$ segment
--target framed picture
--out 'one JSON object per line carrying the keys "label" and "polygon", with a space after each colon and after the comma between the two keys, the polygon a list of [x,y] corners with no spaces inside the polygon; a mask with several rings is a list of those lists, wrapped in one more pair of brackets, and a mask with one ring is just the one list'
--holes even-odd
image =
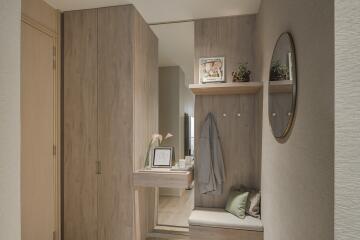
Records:
{"label": "framed picture", "polygon": [[210,58],[200,58],[199,61],[199,82],[202,83],[223,82],[225,82],[225,58],[223,57],[212,57]]}
{"label": "framed picture", "polygon": [[170,168],[172,167],[173,157],[173,147],[158,147],[154,149],[154,155],[152,163],[152,167],[155,168]]}

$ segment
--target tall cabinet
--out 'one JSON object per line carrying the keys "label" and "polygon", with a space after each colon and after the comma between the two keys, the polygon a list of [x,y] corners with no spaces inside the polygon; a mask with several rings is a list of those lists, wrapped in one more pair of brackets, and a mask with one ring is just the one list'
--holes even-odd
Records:
{"label": "tall cabinet", "polygon": [[63,152],[63,240],[108,240],[135,239],[139,237],[134,223],[140,221],[134,217],[138,207],[135,200],[142,202],[143,195],[135,192],[132,180],[132,172],[141,167],[145,158],[147,143],[152,133],[157,132],[158,90],[158,44],[157,39],[140,15],[132,5],[65,12],[63,18],[64,63],[63,74]]}

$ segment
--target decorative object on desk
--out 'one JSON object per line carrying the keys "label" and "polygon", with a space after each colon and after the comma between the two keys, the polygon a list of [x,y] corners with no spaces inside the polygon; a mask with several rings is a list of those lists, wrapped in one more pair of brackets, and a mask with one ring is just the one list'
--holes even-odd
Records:
{"label": "decorative object on desk", "polygon": [[194,158],[193,156],[185,156],[185,163],[187,166],[192,165]]}
{"label": "decorative object on desk", "polygon": [[210,58],[200,58],[199,61],[199,82],[202,83],[223,82],[225,81],[225,58],[223,57],[212,57]]}
{"label": "decorative object on desk", "polygon": [[174,136],[170,133],[167,133],[167,134],[164,139],[160,144],[163,145],[166,141],[168,139]]}
{"label": "decorative object on desk", "polygon": [[[163,137],[161,134],[155,133],[157,134],[153,134],[148,146],[145,163],[144,166],[145,169],[151,168],[152,159],[154,154],[153,155],[155,147],[159,146],[162,142],[163,141]],[[173,136],[171,133],[168,133],[165,138],[164,140],[165,140]]]}
{"label": "decorative object on desk", "polygon": [[249,70],[248,69],[248,64],[247,62],[245,63],[240,63],[236,71],[232,72],[233,80],[233,82],[249,82],[250,80],[251,71]]}
{"label": "decorative object on desk", "polygon": [[273,81],[285,80],[289,79],[289,69],[287,65],[283,64],[281,64],[280,60],[276,60],[271,62],[270,76],[270,80]]}
{"label": "decorative object on desk", "polygon": [[154,150],[154,155],[152,163],[152,167],[155,168],[171,168],[172,166],[174,155],[174,151],[173,147],[156,147]]}
{"label": "decorative object on desk", "polygon": [[186,160],[184,159],[179,159],[178,164],[179,168],[183,169],[186,168]]}

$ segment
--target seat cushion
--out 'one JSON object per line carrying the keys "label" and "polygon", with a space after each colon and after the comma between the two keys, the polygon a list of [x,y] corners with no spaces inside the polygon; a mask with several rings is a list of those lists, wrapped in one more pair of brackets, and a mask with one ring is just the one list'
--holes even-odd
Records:
{"label": "seat cushion", "polygon": [[251,216],[247,216],[243,219],[240,219],[233,215],[223,209],[213,208],[198,208],[193,210],[191,214],[189,220],[189,224],[191,228],[191,226],[214,227],[223,228],[244,230],[253,231],[263,231],[263,226],[261,220],[257,218]]}

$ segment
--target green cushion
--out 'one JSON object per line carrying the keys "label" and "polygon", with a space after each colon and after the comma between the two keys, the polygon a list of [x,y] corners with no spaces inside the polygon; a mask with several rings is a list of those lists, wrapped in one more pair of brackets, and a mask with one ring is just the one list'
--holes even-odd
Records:
{"label": "green cushion", "polygon": [[225,210],[234,215],[242,219],[244,219],[245,218],[246,206],[249,193],[250,192],[247,192],[234,190],[232,191],[231,191],[228,197],[228,198]]}

